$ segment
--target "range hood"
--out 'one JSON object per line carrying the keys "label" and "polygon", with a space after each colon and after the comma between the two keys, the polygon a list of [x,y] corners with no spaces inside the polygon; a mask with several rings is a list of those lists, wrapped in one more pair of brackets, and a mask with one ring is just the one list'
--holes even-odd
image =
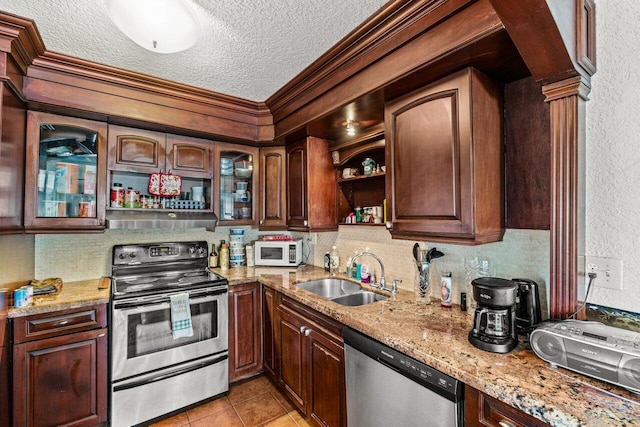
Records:
{"label": "range hood", "polygon": [[106,215],[106,228],[111,229],[142,229],[157,228],[174,229],[197,228],[213,228],[217,225],[218,219],[216,215],[212,212],[194,212],[143,210],[144,211],[111,210],[107,210]]}

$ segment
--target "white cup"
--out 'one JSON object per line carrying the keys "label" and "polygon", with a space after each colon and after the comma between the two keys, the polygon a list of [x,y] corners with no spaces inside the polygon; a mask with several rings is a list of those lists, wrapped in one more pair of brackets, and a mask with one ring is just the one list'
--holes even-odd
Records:
{"label": "white cup", "polygon": [[192,200],[198,202],[204,202],[204,187],[202,186],[192,186],[191,189],[192,196]]}

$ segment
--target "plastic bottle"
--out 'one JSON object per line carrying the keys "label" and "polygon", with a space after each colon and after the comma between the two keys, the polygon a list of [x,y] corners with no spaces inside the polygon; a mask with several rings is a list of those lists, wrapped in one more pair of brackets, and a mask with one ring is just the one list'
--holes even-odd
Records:
{"label": "plastic bottle", "polygon": [[229,249],[226,243],[225,244],[225,240],[221,240],[219,259],[220,264],[220,268],[223,270],[228,270],[229,268]]}
{"label": "plastic bottle", "polygon": [[218,265],[218,254],[216,250],[215,244],[212,244],[211,249],[211,251],[209,255],[209,267],[212,268],[216,268]]}
{"label": "plastic bottle", "polygon": [[335,275],[338,273],[339,269],[339,257],[336,246],[333,246],[330,255],[330,269],[331,275]]}
{"label": "plastic bottle", "polygon": [[[355,263],[355,265],[352,272],[353,276],[352,277],[357,280],[361,280],[361,262],[360,258],[358,258]],[[355,250],[354,253],[354,257],[359,254],[359,251]]]}
{"label": "plastic bottle", "polygon": [[[371,267],[367,260],[366,262],[361,263],[360,267],[361,275],[360,279],[362,283],[366,283],[367,284],[371,283]],[[369,247],[365,247],[365,252],[369,252]]]}
{"label": "plastic bottle", "polygon": [[451,272],[443,272],[441,279],[441,306],[446,307],[451,307],[451,302],[452,294],[451,296],[452,288],[451,290],[452,284]]}
{"label": "plastic bottle", "polygon": [[330,271],[330,253],[328,252],[326,252],[324,256],[323,263],[324,261],[324,270],[326,271]]}
{"label": "plastic bottle", "polygon": [[352,265],[353,257],[349,257],[347,261],[345,273],[348,278],[352,278],[354,274],[353,273]]}

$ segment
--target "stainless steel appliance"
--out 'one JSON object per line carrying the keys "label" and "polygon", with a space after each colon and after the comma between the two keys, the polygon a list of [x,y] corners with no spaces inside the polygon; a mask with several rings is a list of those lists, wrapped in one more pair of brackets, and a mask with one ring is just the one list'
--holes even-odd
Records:
{"label": "stainless steel appliance", "polygon": [[344,327],[343,334],[345,344],[347,424],[351,427],[402,426],[454,427],[463,425],[463,384],[457,380],[401,353],[352,329]]}
{"label": "stainless steel appliance", "polygon": [[499,353],[507,353],[516,347],[518,343],[516,328],[516,307],[518,286],[515,281],[492,277],[483,277],[472,280],[474,298],[477,302],[477,307],[475,311],[473,327],[468,336],[469,342],[482,350]]}
{"label": "stainless steel appliance", "polygon": [[[207,270],[208,246],[206,240],[197,242],[118,245],[113,247],[112,280],[112,306],[110,324],[110,345],[111,369],[110,376],[111,426],[115,427],[135,425],[228,391],[228,280]],[[193,335],[175,338],[172,329],[171,296],[187,293]]]}
{"label": "stainless steel appliance", "polygon": [[302,238],[295,240],[284,240],[256,241],[254,245],[255,249],[255,266],[297,266],[302,263]]}

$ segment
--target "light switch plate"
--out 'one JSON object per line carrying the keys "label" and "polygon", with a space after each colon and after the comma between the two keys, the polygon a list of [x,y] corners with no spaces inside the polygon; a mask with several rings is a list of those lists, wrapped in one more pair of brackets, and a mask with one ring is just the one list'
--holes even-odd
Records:
{"label": "light switch plate", "polygon": [[622,290],[622,260],[618,259],[590,256],[585,256],[585,275],[586,285],[589,281],[588,273],[594,272],[598,275],[594,280],[592,285],[617,290]]}

